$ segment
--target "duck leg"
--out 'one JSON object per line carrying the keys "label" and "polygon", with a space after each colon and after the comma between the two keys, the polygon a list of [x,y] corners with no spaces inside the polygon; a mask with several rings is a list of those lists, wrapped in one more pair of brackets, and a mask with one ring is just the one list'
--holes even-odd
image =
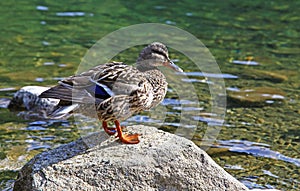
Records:
{"label": "duck leg", "polygon": [[108,127],[108,126],[106,121],[102,121],[102,126],[105,132],[109,135],[114,135],[116,132],[116,128]]}
{"label": "duck leg", "polygon": [[135,144],[139,143],[138,135],[140,134],[123,134],[122,131],[122,126],[121,128],[120,124],[118,120],[114,120],[117,132],[117,137],[119,137],[120,141],[126,144]]}

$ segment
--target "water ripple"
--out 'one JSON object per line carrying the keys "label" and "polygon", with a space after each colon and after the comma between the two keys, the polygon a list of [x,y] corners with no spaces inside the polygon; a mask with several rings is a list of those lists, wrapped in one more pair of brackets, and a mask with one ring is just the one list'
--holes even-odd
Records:
{"label": "water ripple", "polygon": [[181,75],[194,76],[201,77],[216,78],[232,79],[236,79],[239,77],[231,74],[223,73],[219,74],[215,73],[211,73],[195,72],[186,72]]}
{"label": "water ripple", "polygon": [[189,100],[182,100],[167,98],[165,98],[162,102],[161,104],[164,105],[173,105],[188,104],[194,104],[196,103]]}
{"label": "water ripple", "polygon": [[237,60],[233,60],[232,63],[234,64],[249,65],[259,65],[259,63],[254,61],[245,61]]}
{"label": "water ripple", "polygon": [[40,6],[36,6],[36,9],[40,11],[48,11],[50,9],[48,7],[39,5]]}
{"label": "water ripple", "polygon": [[284,155],[277,151],[274,151],[270,149],[268,144],[258,143],[249,141],[241,140],[226,140],[224,141],[218,141],[219,145],[216,147],[225,148],[229,148],[229,151],[234,152],[240,153],[244,153],[255,156],[269,158],[280,160],[282,161],[291,163],[299,167],[300,165],[300,159],[289,157]]}
{"label": "water ripple", "polygon": [[11,100],[8,98],[0,98],[0,108],[7,108]]}
{"label": "water ripple", "polygon": [[81,16],[85,16],[85,13],[83,12],[57,12],[56,14],[57,16],[72,17]]}

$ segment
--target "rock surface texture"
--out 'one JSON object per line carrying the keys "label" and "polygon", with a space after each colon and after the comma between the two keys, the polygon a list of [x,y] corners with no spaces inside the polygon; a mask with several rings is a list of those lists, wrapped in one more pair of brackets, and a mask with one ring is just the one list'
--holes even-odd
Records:
{"label": "rock surface texture", "polygon": [[14,186],[14,191],[25,190],[140,190],[144,191],[153,190],[174,190],[221,191],[239,191],[248,190],[245,186],[230,175],[213,161],[209,156],[192,142],[184,138],[146,126],[138,125],[139,126],[128,127],[127,131],[141,134],[141,143],[134,145],[130,145],[122,144],[117,140],[112,137],[110,138],[103,132],[93,134],[89,136],[40,154],[35,157],[24,166],[19,173],[18,178]]}

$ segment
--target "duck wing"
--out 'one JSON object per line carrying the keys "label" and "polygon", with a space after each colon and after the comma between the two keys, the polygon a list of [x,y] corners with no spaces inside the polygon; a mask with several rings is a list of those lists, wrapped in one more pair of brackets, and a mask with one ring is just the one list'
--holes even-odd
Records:
{"label": "duck wing", "polygon": [[39,97],[44,98],[54,98],[59,99],[62,101],[80,103],[100,103],[104,100],[117,95],[130,95],[140,89],[142,84],[147,83],[146,79],[141,72],[136,69],[121,62],[113,62],[97,66],[87,71],[80,74],[69,77],[59,82],[59,84],[42,93]]}

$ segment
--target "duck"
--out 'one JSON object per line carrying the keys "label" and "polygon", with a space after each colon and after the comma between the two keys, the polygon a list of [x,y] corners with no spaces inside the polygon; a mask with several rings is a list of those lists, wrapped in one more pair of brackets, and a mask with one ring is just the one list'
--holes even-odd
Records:
{"label": "duck", "polygon": [[[116,62],[114,61],[96,66],[84,72],[66,78],[62,80],[55,86],[45,91],[38,96],[41,98],[51,98],[60,100],[57,109],[52,113],[59,113],[59,108],[70,107],[74,110],[79,104],[82,108],[79,110],[95,116],[102,122],[102,127],[108,135],[118,134],[116,136],[123,144],[136,144],[140,142],[139,138],[139,134],[128,134],[123,132],[124,127],[120,125],[120,121],[124,120],[139,112],[153,108],[159,104],[164,98],[167,92],[168,83],[166,78],[158,67],[165,67],[179,73],[184,71],[170,60],[167,46],[160,42],[153,42],[145,47],[140,53],[136,62],[135,66],[126,64],[122,62]],[[115,127],[108,127],[108,123],[114,123]]]}

